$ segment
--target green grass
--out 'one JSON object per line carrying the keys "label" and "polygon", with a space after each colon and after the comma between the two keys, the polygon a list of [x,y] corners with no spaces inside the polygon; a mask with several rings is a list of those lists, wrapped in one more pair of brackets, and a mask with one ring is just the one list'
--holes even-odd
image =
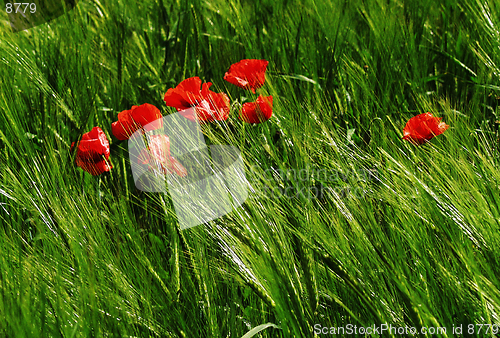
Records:
{"label": "green grass", "polygon": [[[261,324],[272,323],[254,337],[314,337],[314,324],[331,327],[353,324],[366,327],[385,323],[398,327],[446,327],[451,338],[453,325],[484,324],[500,324],[500,174],[499,168],[500,72],[500,4],[492,0],[457,3],[451,0],[427,1],[255,0],[123,1],[80,1],[74,10],[50,22],[23,32],[12,33],[3,9],[0,19],[0,336],[12,337],[241,337]],[[180,231],[170,195],[142,192],[135,188],[125,143],[112,138],[110,126],[120,111],[147,102],[158,106],[165,115],[174,111],[163,103],[164,92],[192,75],[214,83],[214,90],[227,92],[234,106],[228,123],[203,125],[208,144],[232,144],[242,151],[250,193],[248,200],[232,213],[204,225]],[[273,118],[257,126],[245,125],[237,119],[239,105],[257,97],[222,80],[230,65],[244,58],[269,59],[266,85],[259,92],[274,97]],[[111,172],[95,178],[74,166],[69,144],[96,125],[103,129],[112,143]],[[450,129],[420,148],[400,139],[407,119],[428,110],[450,125]],[[292,174],[310,172],[303,179]],[[495,336],[476,332],[472,336]]]}

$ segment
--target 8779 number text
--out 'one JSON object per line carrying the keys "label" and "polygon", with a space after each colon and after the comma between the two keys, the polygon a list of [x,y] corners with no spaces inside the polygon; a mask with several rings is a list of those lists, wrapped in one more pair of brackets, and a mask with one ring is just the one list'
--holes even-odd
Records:
{"label": "8779 number text", "polygon": [[35,13],[36,11],[36,4],[34,3],[7,3],[6,6],[6,12],[10,14],[11,13],[26,13],[29,7],[30,14],[31,13]]}

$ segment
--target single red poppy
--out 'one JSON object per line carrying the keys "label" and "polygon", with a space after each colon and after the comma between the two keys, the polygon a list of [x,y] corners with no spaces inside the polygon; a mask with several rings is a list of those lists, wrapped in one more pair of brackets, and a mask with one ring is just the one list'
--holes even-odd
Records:
{"label": "single red poppy", "polygon": [[[109,142],[106,136],[100,127],[95,127],[89,132],[84,134],[78,145],[75,159],[76,165],[80,167],[85,171],[95,176],[108,171],[113,167],[107,162],[110,154]],[[71,143],[71,149],[73,149],[75,143]]]}
{"label": "single red poppy", "polygon": [[168,135],[151,135],[149,138],[149,144],[148,149],[143,149],[140,154],[138,160],[138,164],[148,164],[151,169],[158,169],[165,174],[174,172],[184,178],[187,174],[187,170],[175,158],[170,155],[170,141]]}
{"label": "single red poppy", "polygon": [[182,81],[177,87],[168,89],[164,97],[166,105],[176,108],[182,115],[189,119],[194,121],[196,117],[194,116],[195,112],[199,121],[208,122],[219,120],[227,120],[230,108],[230,102],[228,96],[223,93],[215,93],[209,89],[212,83],[204,83],[197,77],[193,77]]}
{"label": "single red poppy", "polygon": [[120,140],[126,140],[136,131],[141,128],[144,128],[149,131],[161,128],[163,124],[162,114],[156,106],[146,103],[139,106],[134,106],[129,110],[124,110],[118,114],[118,121],[112,123],[112,132],[115,137]]}
{"label": "single red poppy", "polygon": [[240,119],[246,122],[251,123],[260,123],[268,120],[272,115],[273,96],[264,97],[260,95],[255,102],[244,103],[241,112]]}
{"label": "single red poppy", "polygon": [[448,129],[449,125],[443,122],[440,122],[442,118],[435,117],[429,112],[427,112],[416,116],[410,119],[406,124],[403,131],[403,139],[407,140],[416,145],[420,145],[425,143],[434,137],[441,134]]}
{"label": "single red poppy", "polygon": [[254,94],[256,89],[262,87],[265,81],[265,73],[269,62],[265,60],[249,59],[244,59],[230,66],[229,70],[225,74],[223,79],[241,88],[251,90]]}

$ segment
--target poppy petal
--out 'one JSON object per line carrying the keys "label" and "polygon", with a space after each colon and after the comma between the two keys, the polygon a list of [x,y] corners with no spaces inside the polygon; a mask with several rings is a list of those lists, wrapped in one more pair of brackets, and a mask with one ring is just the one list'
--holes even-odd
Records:
{"label": "poppy petal", "polygon": [[183,177],[187,175],[187,170],[182,166],[183,165],[170,155],[170,141],[168,135],[153,135],[149,137],[149,145],[148,149],[143,149],[138,159],[138,163],[143,164],[148,164],[152,170],[158,169],[165,174],[174,172]]}
{"label": "poppy petal", "polygon": [[170,156],[170,162],[172,166],[172,170],[180,176],[183,177],[187,176],[187,174],[188,174],[186,169],[181,163],[177,161],[174,157]]}
{"label": "poppy petal", "polygon": [[112,134],[119,140],[127,140],[130,136],[132,133],[126,129],[125,130],[125,125],[121,123],[118,121],[111,123]]}
{"label": "poppy petal", "polygon": [[229,113],[230,107],[230,103],[229,99],[227,95],[223,93],[218,93],[210,92],[206,99],[196,106],[195,108],[199,121],[207,122],[227,120]]}
{"label": "poppy petal", "polygon": [[148,131],[156,130],[163,126],[163,122],[162,115],[159,109],[153,105],[146,103],[139,106],[132,110],[131,115],[132,119],[138,124],[143,127]]}
{"label": "poppy petal", "polygon": [[128,110],[124,110],[118,114],[118,121],[112,123],[112,134],[119,140],[125,140],[129,138],[137,129],[133,120],[131,113],[138,106],[132,106],[132,108]]}
{"label": "poppy petal", "polygon": [[182,81],[176,88],[172,88],[168,89],[164,97],[164,100],[167,106],[173,107],[179,110],[186,109],[194,105],[202,96],[200,88],[202,85],[202,80],[198,77],[192,77]]}
{"label": "poppy petal", "polygon": [[153,105],[146,103],[139,106],[134,106],[129,110],[122,111],[118,115],[118,121],[112,123],[112,134],[119,140],[128,140],[132,134],[142,127],[149,131],[161,128],[163,125],[162,113]]}
{"label": "poppy petal", "polygon": [[77,165],[87,172],[94,176],[100,175],[101,174],[105,172],[109,172],[112,167],[112,166],[108,164],[106,160],[103,159],[98,161],[93,162],[83,161],[77,161]]}
{"label": "poppy petal", "polygon": [[100,158],[104,156],[109,159],[110,150],[109,147],[109,143],[102,129],[98,127],[94,127],[91,131],[82,135],[82,138],[78,146],[77,153],[78,158],[85,160]]}
{"label": "poppy petal", "polygon": [[241,88],[251,90],[254,94],[256,89],[262,87],[265,81],[265,73],[269,62],[266,60],[248,59],[244,59],[230,66],[229,70],[225,74],[223,79]]}
{"label": "poppy petal", "polygon": [[264,97],[260,95],[255,102],[244,103],[241,112],[240,119],[248,123],[260,123],[268,120],[272,115],[273,96]]}

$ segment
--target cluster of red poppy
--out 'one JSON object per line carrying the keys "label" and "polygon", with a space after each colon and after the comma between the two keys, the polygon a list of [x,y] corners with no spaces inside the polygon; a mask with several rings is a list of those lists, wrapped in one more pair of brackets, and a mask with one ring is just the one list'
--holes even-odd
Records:
{"label": "cluster of red poppy", "polygon": [[[195,119],[194,113],[196,113],[199,121],[206,122],[227,120],[229,115],[230,105],[230,101],[228,97],[225,93],[215,93],[209,89],[212,83],[208,82],[203,84],[199,77],[192,77],[181,82],[176,88],[172,88],[167,91],[164,97],[166,105],[177,109],[180,114],[191,120]],[[237,63],[233,64],[225,74],[224,79],[229,82],[241,88],[251,90],[254,94],[256,89],[262,87],[265,81],[265,74],[268,63],[266,60],[245,59]],[[242,108],[240,115],[240,119],[246,122],[253,123],[258,123],[266,121],[272,116],[272,96],[265,97],[259,96],[255,102],[245,103]]]}
{"label": "cluster of red poppy", "polygon": [[[182,81],[177,87],[168,89],[164,97],[166,105],[177,109],[180,114],[191,120],[197,119],[202,122],[225,121],[229,118],[230,104],[229,97],[224,93],[216,93],[210,90],[212,83],[203,83],[199,77],[192,77]],[[76,165],[93,175],[99,175],[113,168],[108,161],[110,153],[109,142],[101,128],[95,127],[89,132],[84,134],[78,145],[76,155]],[[126,140],[138,130],[149,131],[161,128],[163,124],[162,114],[158,108],[148,103],[136,106],[118,113],[118,120],[111,125],[112,133],[118,140]],[[143,149],[137,163],[147,164],[160,169],[165,173],[170,173],[174,172],[181,176],[187,176],[187,170],[170,155],[170,141],[167,135],[151,135],[149,139],[149,145],[147,149]],[[254,92],[265,84],[265,74],[268,64],[267,60],[246,59],[232,65],[224,76],[225,80],[239,87]],[[409,120],[403,130],[403,139],[407,140],[416,145],[424,144],[435,136],[442,134],[449,126],[428,112],[414,117]],[[248,102],[243,104],[239,117],[243,121],[250,123],[260,123],[268,120],[272,115],[272,108],[273,100],[272,96],[264,97],[260,95],[254,102]],[[75,147],[73,141],[71,148]]]}
{"label": "cluster of red poppy", "polygon": [[[224,93],[216,93],[210,90],[211,82],[203,83],[199,77],[191,77],[181,82],[177,87],[168,89],[164,97],[166,105],[177,109],[180,114],[193,121],[196,119],[201,122],[224,121],[229,118],[230,104],[229,97]],[[109,142],[101,128],[95,127],[89,132],[84,134],[78,145],[75,162],[78,166],[93,175],[98,175],[110,170],[112,167],[108,161],[110,152]],[[138,130],[152,131],[161,128],[163,124],[162,115],[158,108],[153,105],[146,103],[139,106],[135,106],[118,114],[118,120],[111,125],[112,133],[118,140],[126,140]],[[167,135],[151,135],[149,139],[148,149],[143,149],[138,159],[139,163],[158,167],[165,173],[174,172],[181,176],[187,176],[186,169],[170,155],[170,141]],[[246,59],[232,65],[223,78],[229,82],[239,87],[254,92],[265,84],[265,73],[269,62],[265,60]],[[265,97],[259,96],[256,101],[243,104],[239,118],[247,123],[260,123],[268,120],[272,114],[272,96]]]}

